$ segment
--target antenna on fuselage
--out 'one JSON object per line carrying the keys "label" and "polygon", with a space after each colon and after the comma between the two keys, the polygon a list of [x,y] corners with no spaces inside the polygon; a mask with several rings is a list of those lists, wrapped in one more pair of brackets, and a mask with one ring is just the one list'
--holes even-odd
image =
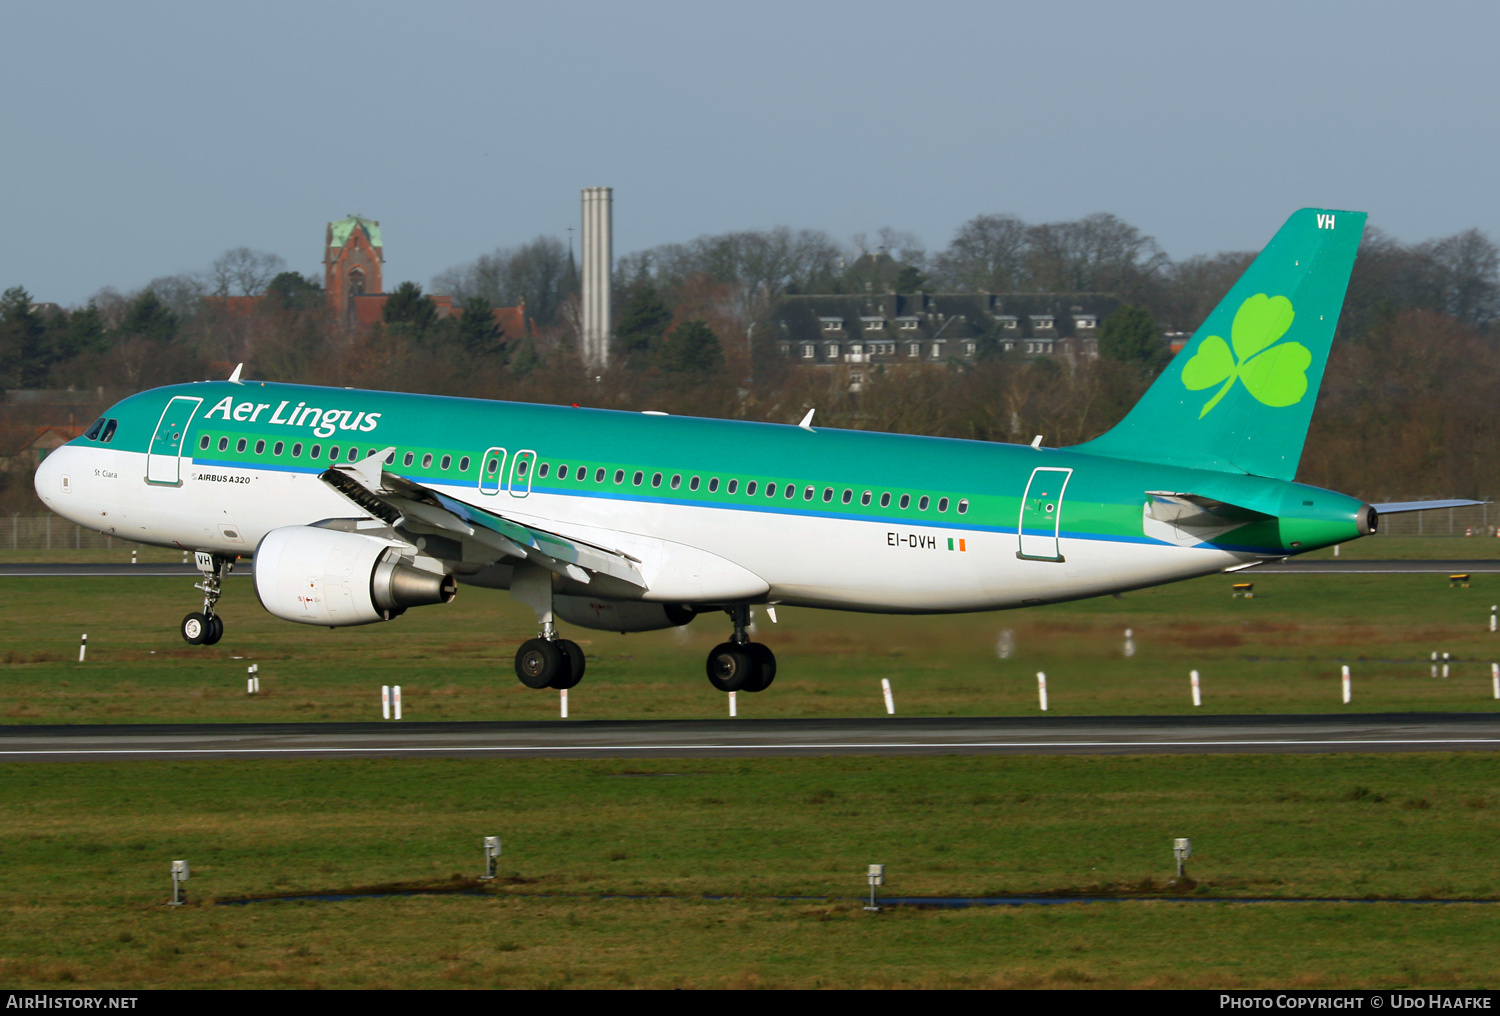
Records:
{"label": "antenna on fuselage", "polygon": [[814,432],[811,423],[815,412],[815,408],[811,408],[798,425],[802,429],[806,430],[810,432]]}
{"label": "antenna on fuselage", "polygon": [[238,363],[227,380],[232,383],[241,384],[241,374],[243,367],[243,363]]}

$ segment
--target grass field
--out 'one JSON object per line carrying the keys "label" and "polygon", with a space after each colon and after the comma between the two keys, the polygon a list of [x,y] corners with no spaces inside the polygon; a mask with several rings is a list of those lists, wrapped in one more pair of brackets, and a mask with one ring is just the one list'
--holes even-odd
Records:
{"label": "grass field", "polygon": [[[608,761],[414,760],[41,764],[0,766],[0,984],[19,986],[751,987],[756,986],[1479,986],[1496,982],[1500,905],[1365,903],[1216,904],[1151,899],[1107,904],[866,914],[858,903],[866,863],[887,863],[890,894],[1081,893],[1500,898],[1495,859],[1500,779],[1487,753],[1377,756],[959,757]],[[1036,670],[1046,670],[1054,715],[1189,712],[1188,669],[1203,672],[1204,712],[1337,712],[1341,663],[1355,670],[1354,711],[1493,711],[1488,664],[1500,651],[1487,623],[1500,578],[1450,590],[1445,576],[1260,575],[1254,600],[1230,599],[1228,575],[1092,601],[988,615],[903,618],[782,609],[776,626],[758,612],[759,636],[777,651],[782,673],[766,694],[741,696],[742,717],[880,716],[880,678],[891,678],[901,715],[1034,715]],[[391,624],[329,632],[280,623],[263,613],[243,577],[228,582],[226,639],[215,648],[183,646],[175,625],[195,603],[190,579],[0,579],[0,723],[375,720],[379,685],[401,683],[410,720],[555,718],[557,696],[520,687],[510,659],[535,622],[504,593],[464,587],[454,605],[414,610]],[[702,657],[726,632],[722,617],[703,617],[684,630],[626,636],[571,630],[590,654],[589,675],[569,696],[574,718],[724,717],[724,700],[702,677]],[[489,833],[505,837],[501,885],[485,894],[215,906],[214,900],[385,885],[462,886],[481,869],[479,840]],[[1391,540],[1374,557],[1478,557],[1491,540]],[[1193,887],[1170,886],[1172,836],[1194,838]],[[191,906],[167,910],[169,861],[192,861]],[[1428,676],[1432,650],[1453,655],[1449,680]],[[244,696],[245,666],[258,664],[264,693]],[[87,631],[89,662],[76,663],[78,634]],[[1137,651],[1122,655],[1126,627]]]}
{"label": "grass field", "polygon": [[[1494,846],[1500,827],[1500,782],[1488,755],[1089,758],[881,758],[605,761],[374,761],[7,766],[2,769],[0,982],[8,985],[565,986],[1487,986],[1496,980],[1500,905],[1122,903],[865,914],[858,903],[866,863],[887,863],[889,894],[992,894],[1025,892],[1461,898],[1500,896]],[[490,895],[214,906],[213,901],[270,893],[328,892],[379,884],[457,885],[479,872],[481,836],[503,835],[502,879]],[[190,907],[166,909],[168,861],[184,856],[193,864]],[[1193,836],[1192,888],[1174,889],[1170,841]]]}
{"label": "grass field", "polygon": [[[1354,711],[1493,710],[1489,663],[1500,657],[1500,637],[1488,631],[1489,607],[1500,598],[1500,577],[1477,576],[1471,589],[1449,589],[1446,576],[1260,575],[1254,600],[1230,598],[1231,576],[1215,577],[1076,603],[977,615],[900,617],[781,608],[777,625],[757,610],[758,636],[777,652],[780,676],[768,693],[740,697],[745,717],[858,716],[881,713],[880,679],[890,678],[901,715],[1000,715],[1036,712],[1036,671],[1047,672],[1051,711],[1057,715],[1182,712],[1189,706],[1188,671],[1201,671],[1205,713],[1323,712],[1340,710],[1340,666],[1354,668]],[[415,609],[392,623],[335,631],[276,622],[259,607],[246,578],[230,578],[221,606],[229,632],[217,647],[186,647],[177,634],[177,621],[195,605],[191,579],[0,578],[0,723],[297,720],[348,721],[376,718],[381,684],[401,684],[408,719],[542,719],[557,715],[556,695],[524,689],[513,677],[514,647],[535,633],[534,616],[503,592],[464,587],[452,605]],[[588,676],[570,695],[570,714],[581,719],[725,716],[724,697],[707,685],[701,663],[709,648],[728,634],[724,617],[708,614],[682,630],[627,635],[572,629],[590,658]],[[1430,679],[1431,652],[1451,653],[1451,678]],[[251,663],[258,665],[263,694],[247,699],[243,675]],[[89,661],[77,664],[78,636],[89,633]],[[1124,656],[1125,629],[1133,630],[1134,655]]]}

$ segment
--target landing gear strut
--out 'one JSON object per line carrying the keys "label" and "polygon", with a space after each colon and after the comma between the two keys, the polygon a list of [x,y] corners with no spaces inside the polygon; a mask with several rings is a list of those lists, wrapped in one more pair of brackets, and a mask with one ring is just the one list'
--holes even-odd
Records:
{"label": "landing gear strut", "polygon": [[769,687],[776,676],[776,662],[773,652],[763,644],[749,641],[747,630],[749,623],[749,607],[743,603],[725,609],[733,623],[733,633],[729,642],[719,644],[710,653],[706,662],[706,670],[709,681],[717,689],[725,692],[740,691],[759,692]]}
{"label": "landing gear strut", "polygon": [[195,553],[195,561],[203,579],[194,587],[204,593],[204,604],[201,612],[194,612],[185,616],[180,625],[181,634],[187,643],[195,645],[212,645],[220,641],[224,632],[224,624],[221,617],[215,613],[215,607],[222,591],[222,581],[232,570],[236,558],[200,551]]}
{"label": "landing gear strut", "polygon": [[539,636],[523,643],[516,653],[515,666],[517,677],[525,686],[535,689],[549,688],[566,689],[576,686],[584,675],[586,662],[582,648],[575,642],[557,637],[552,605],[552,572],[534,565],[518,565],[514,569],[511,588],[512,596],[536,611],[540,628]]}

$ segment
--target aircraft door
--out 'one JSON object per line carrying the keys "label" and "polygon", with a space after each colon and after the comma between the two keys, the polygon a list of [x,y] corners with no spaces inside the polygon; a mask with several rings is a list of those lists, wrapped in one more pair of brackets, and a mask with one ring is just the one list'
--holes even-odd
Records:
{"label": "aircraft door", "polygon": [[1073,470],[1062,468],[1040,467],[1033,470],[1023,497],[1018,523],[1019,548],[1017,558],[1058,562],[1065,560],[1060,551],[1059,540],[1060,524],[1065,490]]}
{"label": "aircraft door", "polygon": [[498,446],[487,449],[481,462],[481,471],[479,481],[479,489],[481,493],[489,495],[497,494],[504,482],[507,450]]}
{"label": "aircraft door", "polygon": [[536,452],[531,450],[522,450],[517,452],[512,462],[509,491],[513,497],[524,498],[529,494],[535,468]]}
{"label": "aircraft door", "polygon": [[178,396],[171,399],[160,418],[148,449],[146,483],[181,486],[181,455],[187,436],[189,425],[203,398]]}

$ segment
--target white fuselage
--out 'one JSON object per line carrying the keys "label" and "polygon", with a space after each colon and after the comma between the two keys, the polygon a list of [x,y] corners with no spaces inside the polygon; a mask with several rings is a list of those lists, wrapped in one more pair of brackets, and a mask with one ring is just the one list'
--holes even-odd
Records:
{"label": "white fuselage", "polygon": [[[1207,546],[1176,546],[1156,540],[1059,539],[1060,562],[1019,558],[1017,533],[954,525],[892,524],[780,511],[776,506],[710,507],[643,500],[593,490],[574,493],[534,490],[522,498],[469,485],[428,483],[434,490],[528,525],[629,555],[638,560],[648,588],[641,598],[661,602],[768,602],[864,611],[910,613],[987,610],[1075,599],[1210,574],[1254,560],[1255,556]],[[248,556],[272,529],[364,514],[312,471],[195,464],[191,455],[183,455],[180,487],[147,484],[145,453],[69,444],[52,452],[37,471],[36,488],[49,509],[87,528],[143,543]]]}

